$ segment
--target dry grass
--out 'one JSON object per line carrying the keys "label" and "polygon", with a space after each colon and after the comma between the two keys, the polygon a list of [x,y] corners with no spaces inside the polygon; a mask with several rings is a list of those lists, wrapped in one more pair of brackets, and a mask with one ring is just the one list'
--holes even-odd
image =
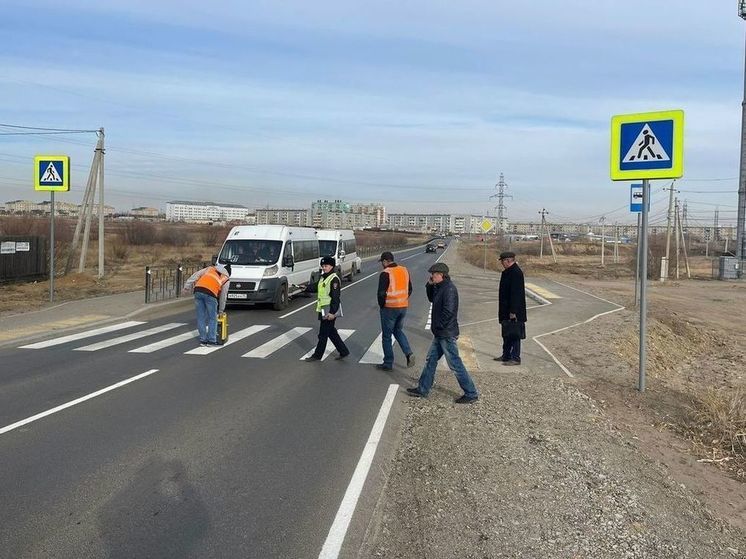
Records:
{"label": "dry grass", "polygon": [[734,390],[710,389],[701,396],[694,398],[690,411],[689,422],[685,426],[685,433],[693,441],[696,452],[701,456],[700,461],[716,464],[746,481],[746,392],[740,388]]}

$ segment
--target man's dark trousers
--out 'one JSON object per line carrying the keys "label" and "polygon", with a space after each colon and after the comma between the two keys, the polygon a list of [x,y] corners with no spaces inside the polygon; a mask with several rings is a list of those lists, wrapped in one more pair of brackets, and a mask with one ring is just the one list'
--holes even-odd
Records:
{"label": "man's dark trousers", "polygon": [[503,352],[502,356],[504,360],[513,360],[519,362],[521,361],[520,353],[521,345],[521,337],[516,337],[514,338],[503,338]]}
{"label": "man's dark trousers", "polygon": [[321,322],[318,337],[318,343],[314,355],[320,359],[323,357],[327,344],[327,340],[331,340],[331,341],[341,356],[349,355],[349,351],[340,336],[335,326],[336,319],[330,320],[322,319]]}

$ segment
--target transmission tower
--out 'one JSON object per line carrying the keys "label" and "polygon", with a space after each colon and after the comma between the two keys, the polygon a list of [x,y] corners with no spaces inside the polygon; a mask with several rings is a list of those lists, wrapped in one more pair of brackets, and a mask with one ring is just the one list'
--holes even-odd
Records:
{"label": "transmission tower", "polygon": [[505,222],[507,218],[507,209],[504,202],[505,198],[513,198],[505,192],[508,187],[507,183],[505,182],[503,173],[501,173],[497,184],[495,185],[497,190],[496,194],[490,196],[490,199],[497,198],[499,204],[496,206],[497,214],[497,232],[500,234],[504,233],[505,229]]}

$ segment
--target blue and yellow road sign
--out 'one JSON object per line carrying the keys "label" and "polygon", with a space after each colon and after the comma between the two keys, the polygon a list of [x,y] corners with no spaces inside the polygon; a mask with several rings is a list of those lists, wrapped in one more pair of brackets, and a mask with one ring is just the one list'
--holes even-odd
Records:
{"label": "blue and yellow road sign", "polygon": [[70,187],[70,161],[69,156],[57,155],[37,155],[34,159],[34,187],[36,191],[69,191]]}
{"label": "blue and yellow road sign", "polygon": [[615,181],[626,180],[679,178],[683,176],[683,148],[684,114],[682,110],[617,115],[612,117],[611,126],[611,146],[610,169],[611,179]]}

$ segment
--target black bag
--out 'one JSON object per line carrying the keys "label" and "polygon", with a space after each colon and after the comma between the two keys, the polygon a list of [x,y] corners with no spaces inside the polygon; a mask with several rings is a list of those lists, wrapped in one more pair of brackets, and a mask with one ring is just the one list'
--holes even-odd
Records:
{"label": "black bag", "polygon": [[505,339],[525,339],[525,323],[519,322],[515,320],[505,320],[501,322],[502,330],[502,337]]}

